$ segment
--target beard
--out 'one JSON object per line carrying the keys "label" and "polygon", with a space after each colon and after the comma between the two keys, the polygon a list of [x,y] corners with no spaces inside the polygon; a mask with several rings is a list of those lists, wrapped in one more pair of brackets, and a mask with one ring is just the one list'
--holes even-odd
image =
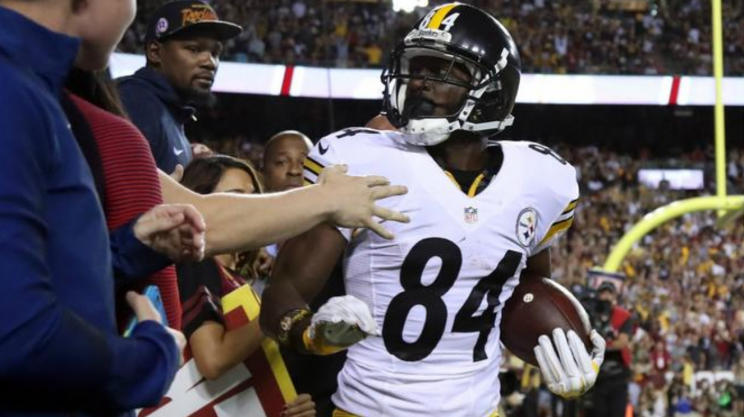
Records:
{"label": "beard", "polygon": [[217,96],[210,91],[201,90],[191,87],[185,88],[176,88],[176,92],[187,105],[197,108],[204,108],[211,109],[215,107],[217,103]]}

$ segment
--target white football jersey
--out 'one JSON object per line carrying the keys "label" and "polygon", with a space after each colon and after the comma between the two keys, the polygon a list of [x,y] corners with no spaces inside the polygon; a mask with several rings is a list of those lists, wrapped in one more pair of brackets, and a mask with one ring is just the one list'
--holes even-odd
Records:
{"label": "white football jersey", "polygon": [[350,175],[383,175],[392,183],[408,187],[408,194],[381,200],[377,204],[410,216],[410,223],[387,222],[383,225],[395,234],[395,240],[388,241],[369,231],[339,229],[349,242],[344,265],[346,291],[368,304],[380,332],[349,348],[347,363],[339,376],[339,389],[332,399],[338,407],[353,414],[367,417],[424,415],[473,417],[490,415],[496,408],[499,398],[498,374],[501,357],[499,338],[500,311],[516,285],[529,257],[549,246],[551,241],[570,226],[579,191],[574,168],[548,148],[535,143],[503,141],[497,143],[503,150],[503,164],[486,188],[475,196],[478,178],[466,195],[424,148],[407,144],[399,132],[367,129],[347,129],[321,139],[312,151],[305,164],[305,181],[313,184],[324,166],[347,163]]}

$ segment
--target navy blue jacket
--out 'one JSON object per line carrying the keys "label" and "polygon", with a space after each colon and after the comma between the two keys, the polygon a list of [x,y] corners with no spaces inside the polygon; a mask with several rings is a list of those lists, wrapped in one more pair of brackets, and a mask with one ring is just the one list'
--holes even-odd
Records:
{"label": "navy blue jacket", "polygon": [[149,143],[158,168],[169,174],[173,172],[177,164],[186,167],[192,158],[191,148],[184,131],[184,124],[194,117],[194,109],[185,105],[165,76],[150,68],[144,67],[131,76],[125,77],[118,80],[121,99],[132,121],[144,135]]}
{"label": "navy blue jacket", "polygon": [[[108,416],[158,401],[167,390],[178,366],[178,352],[173,340],[163,327],[153,322],[141,323],[130,340],[118,337],[115,324],[113,277],[109,237],[89,169],[72,135],[59,103],[61,89],[79,48],[79,40],[52,32],[8,9],[0,7],[0,109],[0,271],[0,415],[7,416],[91,414]],[[117,237],[119,247],[127,247],[135,239],[130,228]]]}

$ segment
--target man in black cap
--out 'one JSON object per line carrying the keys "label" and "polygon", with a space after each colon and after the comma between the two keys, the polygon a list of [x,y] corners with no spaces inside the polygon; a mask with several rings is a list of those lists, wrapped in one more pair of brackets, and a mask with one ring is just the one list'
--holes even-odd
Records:
{"label": "man in black cap", "polygon": [[186,166],[192,158],[192,152],[184,131],[184,122],[194,118],[195,106],[207,104],[212,100],[211,89],[214,81],[223,47],[223,42],[236,36],[242,32],[242,28],[235,24],[219,20],[214,10],[206,3],[200,0],[177,0],[161,6],[149,18],[145,40],[147,64],[133,75],[119,80],[119,92],[127,111],[133,122],[143,133],[149,142],[158,168],[171,174],[178,164]]}

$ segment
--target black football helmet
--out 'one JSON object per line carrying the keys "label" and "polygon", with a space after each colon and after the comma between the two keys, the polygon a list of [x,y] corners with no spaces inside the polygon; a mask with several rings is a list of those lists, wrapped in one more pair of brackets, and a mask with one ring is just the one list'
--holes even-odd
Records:
{"label": "black football helmet", "polygon": [[[401,130],[409,143],[426,146],[438,144],[447,139],[454,130],[463,130],[475,132],[491,137],[513,123],[511,112],[514,106],[520,79],[521,62],[517,48],[510,34],[498,20],[481,9],[461,3],[451,3],[436,7],[418,22],[391,54],[387,68],[383,71],[382,80],[384,86],[383,111],[392,124]],[[410,82],[417,79],[427,82],[446,83],[467,89],[467,94],[457,111],[447,116],[425,115],[426,111],[406,109],[407,90]],[[446,73],[424,76],[413,74],[409,70],[410,60],[423,55],[449,60],[449,69]],[[472,81],[466,83],[450,76],[451,69],[456,65],[466,68]]]}

